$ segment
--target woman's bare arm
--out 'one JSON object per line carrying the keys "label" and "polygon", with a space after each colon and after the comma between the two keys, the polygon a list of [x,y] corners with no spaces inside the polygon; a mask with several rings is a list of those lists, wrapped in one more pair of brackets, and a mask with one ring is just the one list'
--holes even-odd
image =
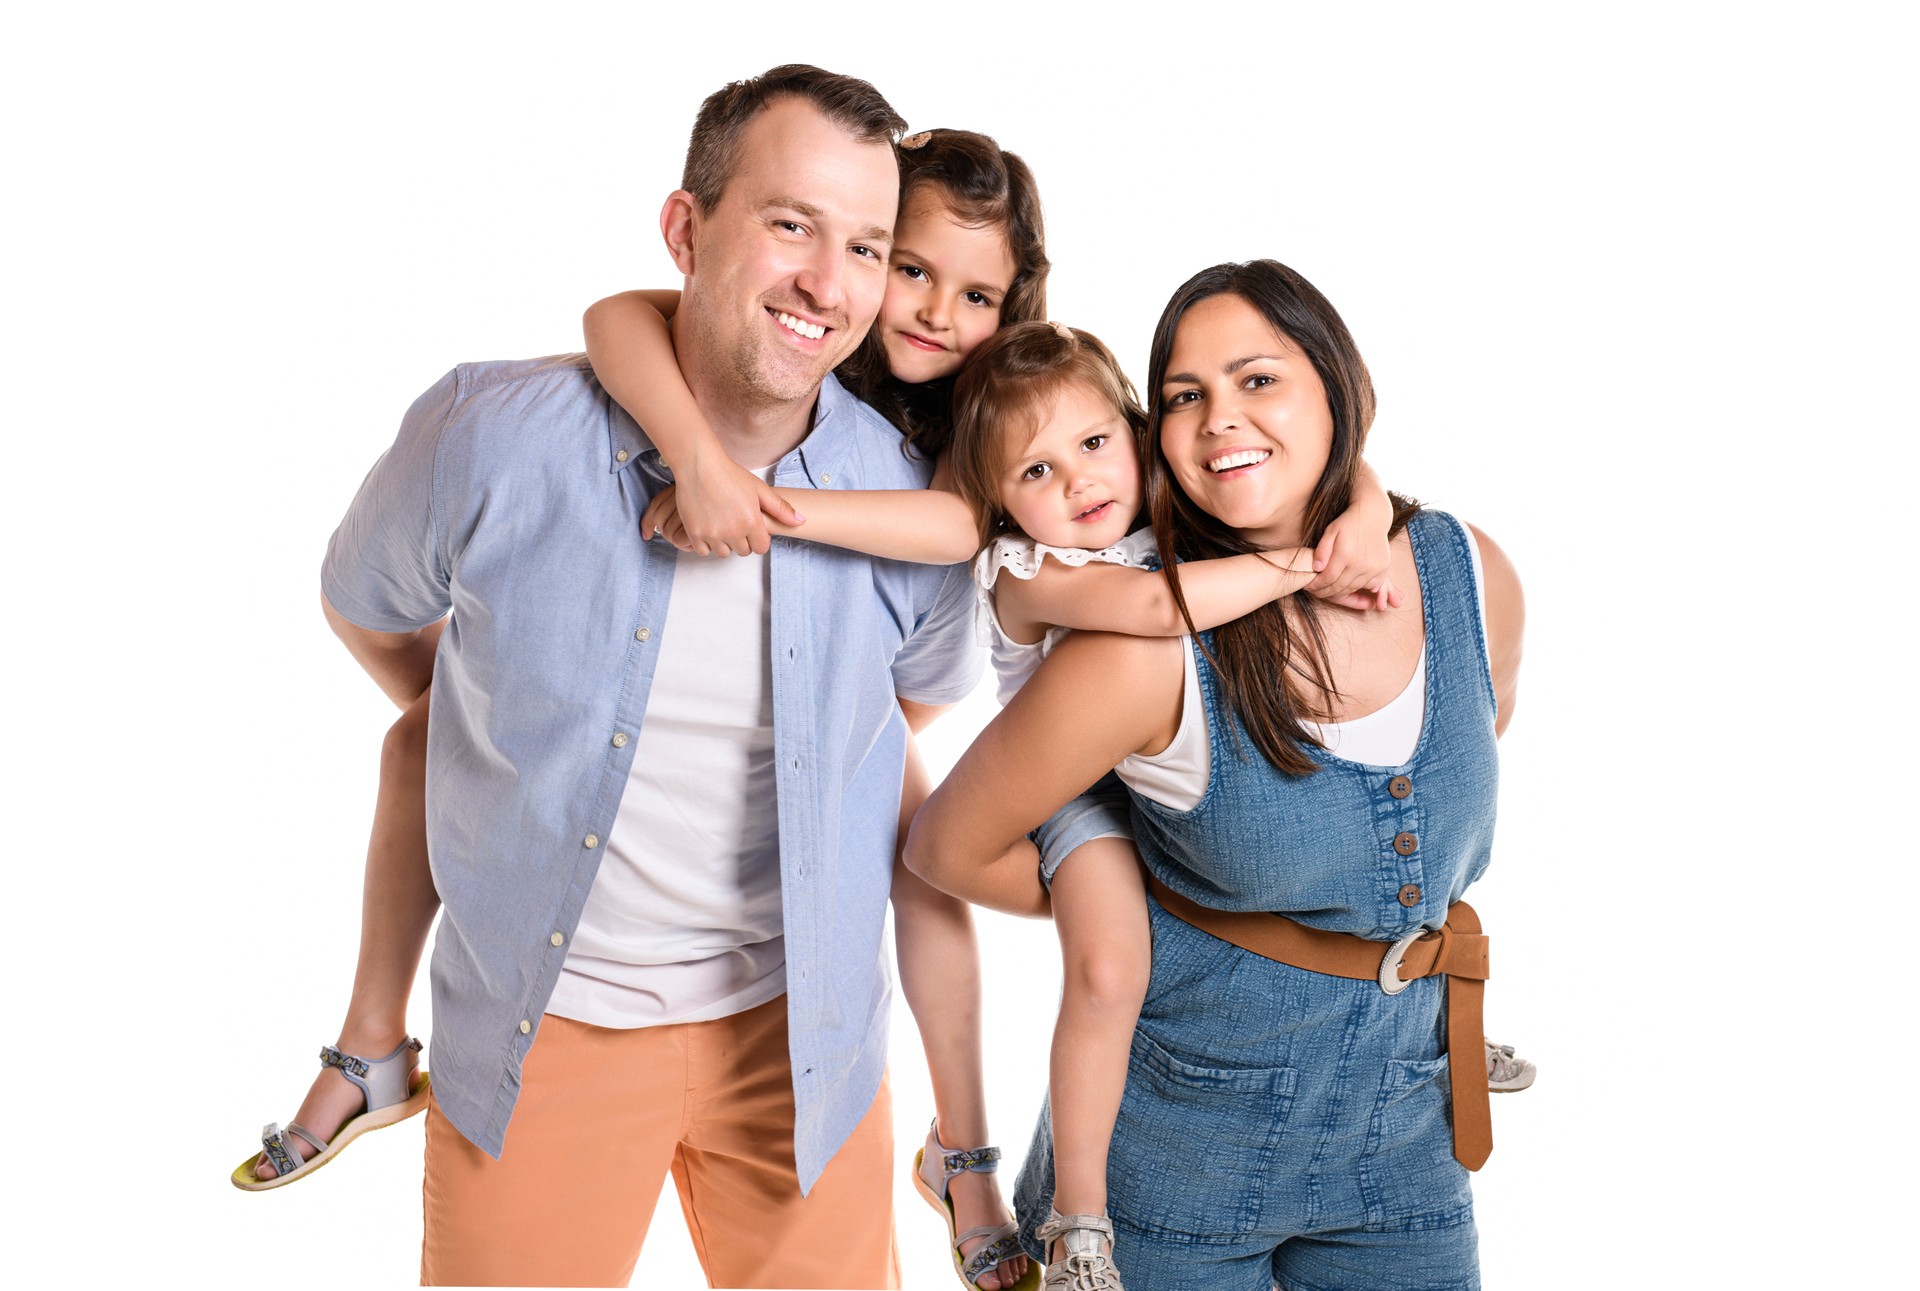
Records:
{"label": "woman's bare arm", "polygon": [[1525,611],[1523,594],[1517,572],[1502,549],[1477,527],[1470,526],[1480,552],[1484,579],[1489,661],[1497,704],[1495,730],[1502,735],[1511,719],[1516,697],[1518,672],[1521,664]]}
{"label": "woman's bare arm", "polygon": [[934,886],[987,907],[1019,915],[1042,915],[1048,910],[1036,854],[1026,834],[1130,754],[1159,752],[1171,742],[1180,721],[1183,679],[1181,640],[1080,632],[1065,639],[972,745],[915,817],[906,845],[906,865]]}

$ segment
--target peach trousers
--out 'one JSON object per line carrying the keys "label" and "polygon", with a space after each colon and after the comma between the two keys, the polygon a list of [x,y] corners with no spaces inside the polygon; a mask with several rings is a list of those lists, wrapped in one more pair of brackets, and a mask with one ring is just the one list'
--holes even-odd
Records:
{"label": "peach trousers", "polygon": [[892,1220],[893,1143],[890,1090],[885,1080],[865,1117],[803,1199],[796,1173],[785,995],[732,1018],[629,1030],[607,1029],[548,1014],[523,1067],[521,1093],[498,1161],[472,1145],[431,1105],[427,1120],[422,1285],[625,1286],[630,1282],[666,1172],[671,1169],[691,1237],[711,1287],[897,1288],[901,1281]]}

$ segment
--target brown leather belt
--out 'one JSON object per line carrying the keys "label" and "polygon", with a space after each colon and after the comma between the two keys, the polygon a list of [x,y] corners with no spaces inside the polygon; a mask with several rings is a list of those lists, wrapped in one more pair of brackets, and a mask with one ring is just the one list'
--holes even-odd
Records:
{"label": "brown leather belt", "polygon": [[[1263,957],[1306,970],[1351,979],[1377,981],[1388,994],[1397,994],[1411,980],[1443,974],[1447,979],[1448,1044],[1455,1158],[1469,1170],[1480,1169],[1492,1151],[1491,1117],[1484,1059],[1483,996],[1488,969],[1488,938],[1482,934],[1477,914],[1465,901],[1450,905],[1446,925],[1390,944],[1305,926],[1282,915],[1260,912],[1226,912],[1199,905],[1149,875],[1149,890],[1167,912],[1208,934]],[[1465,1068],[1457,1061],[1462,1055],[1470,1060]]]}

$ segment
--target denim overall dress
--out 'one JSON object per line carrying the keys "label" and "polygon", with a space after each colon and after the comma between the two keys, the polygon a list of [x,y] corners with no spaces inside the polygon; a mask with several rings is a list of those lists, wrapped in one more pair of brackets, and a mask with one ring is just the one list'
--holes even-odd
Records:
{"label": "denim overall dress", "polygon": [[[1170,916],[1151,900],[1152,967],[1108,1164],[1117,1269],[1133,1291],[1479,1287],[1469,1175],[1452,1157],[1442,978],[1423,978],[1391,997],[1376,983],[1318,974],[1256,956]],[[1450,515],[1421,511],[1409,523],[1425,618],[1426,670],[1422,729],[1411,761],[1392,767],[1357,764],[1310,748],[1321,769],[1297,780],[1272,769],[1237,719],[1204,655],[1196,657],[1209,731],[1211,772],[1202,802],[1183,813],[1134,794],[1136,840],[1146,867],[1171,889],[1218,910],[1283,912],[1302,924],[1390,943],[1420,926],[1436,927],[1489,862],[1496,798],[1495,704],[1466,534]],[[1050,1118],[1044,1111],[1015,1192],[1025,1246],[1031,1255],[1053,1191]]]}

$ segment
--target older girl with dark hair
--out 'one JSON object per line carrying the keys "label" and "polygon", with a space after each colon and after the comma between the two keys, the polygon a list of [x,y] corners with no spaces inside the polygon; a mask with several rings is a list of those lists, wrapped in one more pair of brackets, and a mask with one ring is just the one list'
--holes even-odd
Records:
{"label": "older girl with dark hair", "polygon": [[[920,811],[908,845],[908,863],[937,885],[998,909],[1037,914],[1046,898],[1017,841],[1094,779],[1121,766],[1151,893],[1152,967],[1111,1150],[1108,1198],[1117,1260],[1132,1282],[1152,1289],[1479,1285],[1468,1173],[1490,1150],[1479,1012],[1486,942],[1461,896],[1489,862],[1497,780],[1496,736],[1512,715],[1523,616],[1519,581],[1498,546],[1454,518],[1397,498],[1388,577],[1405,593],[1398,608],[1364,613],[1295,593],[1225,626],[1181,639],[1077,632],[1060,644]],[[1348,331],[1327,300],[1289,268],[1263,261],[1204,270],[1175,293],[1157,329],[1150,366],[1146,496],[1168,582],[1182,602],[1179,561],[1313,544],[1347,502],[1373,411],[1372,382]],[[1044,1115],[1018,1189],[1024,1243],[1036,1257],[1054,1178]]]}

